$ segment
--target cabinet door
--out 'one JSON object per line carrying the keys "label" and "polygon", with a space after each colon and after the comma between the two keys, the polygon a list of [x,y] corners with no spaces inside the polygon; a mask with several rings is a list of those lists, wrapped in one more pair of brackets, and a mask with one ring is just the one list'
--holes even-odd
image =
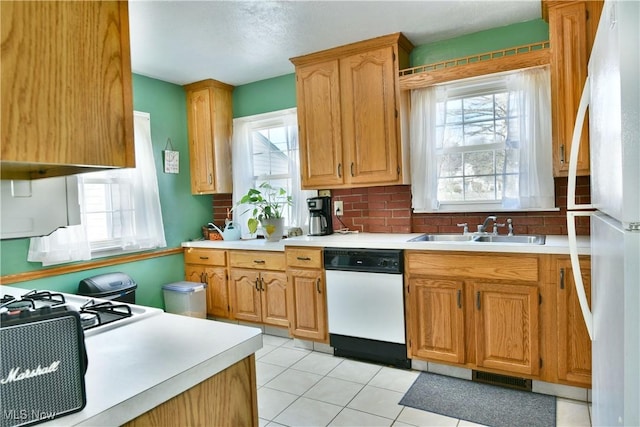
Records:
{"label": "cabinet door", "polygon": [[410,342],[409,355],[432,360],[459,363],[465,363],[464,332],[463,288],[463,281],[429,279],[425,278],[411,278],[409,283],[408,302],[408,327]]}
{"label": "cabinet door", "polygon": [[206,296],[206,310],[208,315],[215,317],[226,318],[230,318],[229,296],[226,269],[224,268],[207,267],[198,265],[191,265],[187,264],[185,267],[185,280],[193,282],[207,283]]}
{"label": "cabinet door", "polygon": [[[568,172],[568,167],[573,129],[583,87],[586,80],[588,59],[590,51],[587,21],[587,2],[578,1],[562,3],[549,9],[549,24],[551,49],[552,117],[554,176],[566,176]],[[588,120],[585,120],[578,163],[578,175],[589,175]]]}
{"label": "cabinet door", "polygon": [[260,283],[262,307],[262,323],[274,325],[288,327],[289,325],[287,301],[287,280],[285,272],[260,272]]}
{"label": "cabinet door", "polygon": [[398,126],[396,110],[395,58],[392,46],[353,55],[340,60],[340,70],[342,105],[342,129],[345,148],[345,158],[344,167],[348,182],[355,184],[363,184],[398,181],[399,175],[398,144]]}
{"label": "cabinet door", "polygon": [[238,320],[244,320],[254,322],[262,322],[261,305],[261,298],[259,273],[253,270],[235,269],[230,269],[230,281],[229,285],[233,317]]}
{"label": "cabinet door", "polygon": [[207,286],[207,313],[212,316],[223,318],[230,318],[230,309],[228,287],[226,268],[219,268],[209,267],[205,269],[205,275]]}
{"label": "cabinet door", "polygon": [[187,103],[189,138],[191,178],[191,188],[193,194],[200,194],[213,192],[215,188],[213,169],[213,140],[212,105],[211,92],[207,87],[198,89],[187,91]]}
{"label": "cabinet door", "polygon": [[290,316],[291,314],[290,332],[293,337],[304,338],[324,342],[328,340],[327,331],[326,304],[325,284],[322,270],[310,270],[288,269],[288,283],[290,287]]}
{"label": "cabinet door", "polygon": [[132,80],[130,60],[128,6],[126,2],[112,1],[83,2],[49,1],[40,2],[22,1],[0,2],[2,58],[0,62],[2,95],[1,113],[2,133],[1,143],[2,179],[9,178],[11,173],[29,173],[38,178],[90,171],[91,167],[134,167]]}
{"label": "cabinet door", "polygon": [[334,60],[315,64],[296,67],[297,110],[299,129],[301,167],[302,181],[303,188],[316,188],[326,186],[333,186],[342,184],[345,171],[342,163],[343,153],[341,126],[340,86],[338,60]]}
{"label": "cabinet door", "polygon": [[474,282],[473,286],[475,301],[476,362],[477,366],[496,369],[528,375],[538,375],[540,366],[538,325],[539,323],[539,303],[538,288],[534,286]]}
{"label": "cabinet door", "polygon": [[[558,378],[567,381],[590,387],[591,383],[591,342],[583,318],[577,296],[571,263],[568,258],[557,260],[556,269],[558,283],[557,290],[557,312],[558,324],[557,328],[558,348]],[[587,297],[590,303],[590,263],[588,259],[581,259],[582,278]]]}

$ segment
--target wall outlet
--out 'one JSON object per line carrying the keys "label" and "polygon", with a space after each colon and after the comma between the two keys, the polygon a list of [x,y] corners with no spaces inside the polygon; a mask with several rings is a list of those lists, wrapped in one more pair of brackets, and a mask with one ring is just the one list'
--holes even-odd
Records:
{"label": "wall outlet", "polygon": [[342,216],[344,212],[343,203],[343,201],[334,201],[334,214],[337,216]]}

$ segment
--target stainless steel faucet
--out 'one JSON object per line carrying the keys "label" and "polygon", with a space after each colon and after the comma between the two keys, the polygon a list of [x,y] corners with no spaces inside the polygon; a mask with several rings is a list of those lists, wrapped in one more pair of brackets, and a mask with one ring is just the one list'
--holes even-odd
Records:
{"label": "stainless steel faucet", "polygon": [[493,221],[495,223],[496,219],[497,221],[497,216],[495,216],[491,215],[493,216],[489,216],[484,220],[483,224],[478,225],[477,228],[477,232],[480,233],[486,233],[486,231],[489,221]]}

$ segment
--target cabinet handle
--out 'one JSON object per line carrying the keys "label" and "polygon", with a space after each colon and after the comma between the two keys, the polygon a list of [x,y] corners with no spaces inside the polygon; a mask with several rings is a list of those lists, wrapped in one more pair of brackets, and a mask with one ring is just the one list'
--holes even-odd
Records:
{"label": "cabinet handle", "polygon": [[201,283],[206,283],[205,278],[205,274],[203,271],[200,275],[200,279]]}
{"label": "cabinet handle", "polygon": [[264,278],[260,278],[260,285],[261,283],[260,289],[261,291],[265,291],[264,284]]}
{"label": "cabinet handle", "polygon": [[265,261],[263,260],[254,260],[253,262],[257,264],[265,264]]}
{"label": "cabinet handle", "polygon": [[564,289],[565,287],[565,270],[566,269],[562,268],[560,270],[560,289]]}
{"label": "cabinet handle", "polygon": [[255,287],[256,291],[260,291],[259,284],[260,278],[257,277],[255,281]]}
{"label": "cabinet handle", "polygon": [[476,306],[479,311],[481,308],[481,294],[480,292],[476,292]]}
{"label": "cabinet handle", "polygon": [[560,147],[560,161],[563,165],[565,162],[565,146],[563,143]]}
{"label": "cabinet handle", "polygon": [[205,272],[204,275],[204,279],[203,283],[207,283],[208,281],[208,273]]}
{"label": "cabinet handle", "polygon": [[211,172],[208,176],[208,182],[211,186],[212,182],[212,176]]}
{"label": "cabinet handle", "polygon": [[316,282],[317,293],[318,291],[319,295],[321,293],[320,284],[321,280],[319,277]]}
{"label": "cabinet handle", "polygon": [[462,308],[462,303],[461,298],[462,292],[463,291],[459,290],[457,292],[457,304],[458,308]]}
{"label": "cabinet handle", "polygon": [[354,162],[352,162],[350,166],[350,170],[352,178],[354,175]]}
{"label": "cabinet handle", "polygon": [[297,259],[301,261],[309,261],[312,259],[309,257],[302,257],[298,256]]}
{"label": "cabinet handle", "polygon": [[340,162],[338,165],[338,171],[337,169],[338,175],[339,176],[337,177],[342,178],[342,174],[341,172],[342,166]]}
{"label": "cabinet handle", "polygon": [[210,258],[207,256],[200,256],[199,259],[203,260],[207,260]]}

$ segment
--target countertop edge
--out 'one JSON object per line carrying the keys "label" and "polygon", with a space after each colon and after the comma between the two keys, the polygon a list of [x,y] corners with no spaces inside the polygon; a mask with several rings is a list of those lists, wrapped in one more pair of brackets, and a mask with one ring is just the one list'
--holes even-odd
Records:
{"label": "countertop edge", "polygon": [[[464,242],[410,242],[409,240],[423,234],[419,233],[396,234],[390,233],[355,233],[346,235],[336,234],[325,236],[303,236],[284,239],[279,242],[267,242],[262,239],[231,241],[191,241],[182,243],[182,248],[194,248],[232,250],[282,251],[288,246],[321,247],[366,248],[397,249],[428,251],[450,251],[512,253],[547,254],[569,255],[568,237],[563,235],[547,235],[545,245],[516,244],[512,243],[502,244],[498,243]],[[590,255],[589,236],[578,236],[578,249],[579,255]]]}
{"label": "countertop edge", "polygon": [[191,368],[153,387],[77,424],[81,426],[102,426],[121,425],[136,418],[163,403],[224,370],[254,353],[262,347],[262,337],[260,333],[251,338],[234,346]]}

